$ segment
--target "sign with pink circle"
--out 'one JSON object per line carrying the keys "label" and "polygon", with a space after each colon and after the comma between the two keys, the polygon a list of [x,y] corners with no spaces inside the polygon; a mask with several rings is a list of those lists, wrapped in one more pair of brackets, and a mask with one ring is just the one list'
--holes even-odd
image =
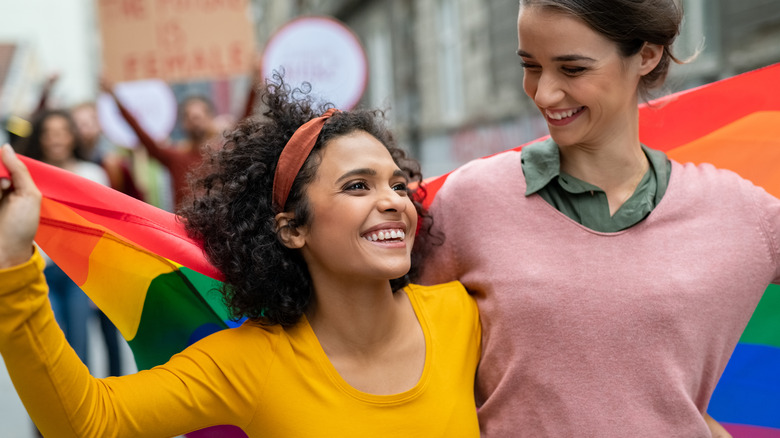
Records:
{"label": "sign with pink circle", "polygon": [[270,79],[274,72],[284,70],[284,81],[294,87],[306,82],[311,83],[311,93],[316,99],[333,103],[338,109],[349,110],[356,105],[365,90],[368,77],[368,67],[365,52],[356,35],[344,24],[332,18],[326,17],[302,17],[288,22],[273,35],[267,44],[262,57],[263,76]]}
{"label": "sign with pink circle", "polygon": [[[178,108],[175,95],[166,82],[157,79],[117,83],[114,87],[114,91],[120,101],[135,117],[140,124],[153,139],[160,141],[167,139],[175,126]],[[96,104],[99,122],[105,135],[112,142],[123,147],[134,148],[138,143],[138,138],[119,111],[112,97],[103,92],[98,98]]]}

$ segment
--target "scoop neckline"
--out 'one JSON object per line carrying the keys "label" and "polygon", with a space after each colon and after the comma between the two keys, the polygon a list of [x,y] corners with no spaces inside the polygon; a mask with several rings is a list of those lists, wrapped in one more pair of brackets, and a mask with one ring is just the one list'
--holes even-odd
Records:
{"label": "scoop neckline", "polygon": [[425,361],[422,373],[416,384],[409,389],[399,393],[383,395],[364,392],[353,387],[341,376],[324,351],[306,316],[302,315],[302,329],[306,342],[311,344],[319,367],[323,370],[335,386],[348,395],[362,401],[375,404],[390,404],[404,402],[419,396],[427,385],[432,364],[433,353],[427,320],[414,293],[410,293],[413,286],[409,285],[400,292],[406,293],[424,336],[425,348]]}

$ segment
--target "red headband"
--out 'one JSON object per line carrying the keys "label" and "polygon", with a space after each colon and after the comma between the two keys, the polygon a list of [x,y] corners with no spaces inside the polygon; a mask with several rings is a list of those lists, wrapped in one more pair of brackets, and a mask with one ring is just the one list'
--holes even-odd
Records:
{"label": "red headband", "polygon": [[332,108],[325,112],[322,116],[312,119],[297,129],[285,146],[278,160],[273,183],[273,203],[278,212],[283,212],[286,201],[295,179],[314,146],[324,124],[326,120],[339,110]]}

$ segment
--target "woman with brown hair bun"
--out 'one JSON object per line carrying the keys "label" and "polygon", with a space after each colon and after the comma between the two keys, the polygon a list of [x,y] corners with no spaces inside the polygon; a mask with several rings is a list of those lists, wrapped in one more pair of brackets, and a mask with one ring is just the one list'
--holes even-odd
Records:
{"label": "woman with brown hair bun", "polygon": [[443,246],[431,246],[422,276],[424,285],[459,279],[476,296],[484,329],[483,350],[476,386],[481,432],[486,437],[711,437],[706,410],[712,393],[741,334],[768,284],[780,281],[780,201],[730,171],[670,161],[665,154],[640,144],[638,100],[663,83],[674,57],[671,48],[682,21],[682,11],[674,0],[522,0],[518,11],[518,54],[524,71],[523,88],[546,121],[551,137],[513,151],[469,163],[450,174],[431,205],[435,226],[446,237]]}

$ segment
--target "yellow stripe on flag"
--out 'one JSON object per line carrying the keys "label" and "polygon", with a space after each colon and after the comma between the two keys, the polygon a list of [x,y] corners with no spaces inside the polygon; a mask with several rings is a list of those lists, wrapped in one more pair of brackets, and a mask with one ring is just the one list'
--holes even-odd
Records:
{"label": "yellow stripe on flag", "polygon": [[170,273],[177,269],[178,265],[164,258],[129,244],[107,233],[95,246],[90,257],[90,273],[82,288],[117,327],[125,339],[129,341],[135,337],[139,326],[147,292],[152,281],[160,275]]}

